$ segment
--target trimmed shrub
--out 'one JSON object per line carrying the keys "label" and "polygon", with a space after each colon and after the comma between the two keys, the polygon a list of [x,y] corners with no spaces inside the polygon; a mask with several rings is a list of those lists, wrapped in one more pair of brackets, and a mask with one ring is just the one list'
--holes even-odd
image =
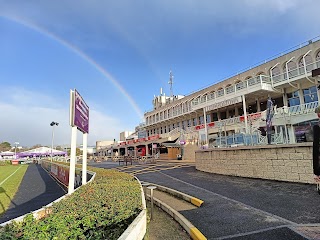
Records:
{"label": "trimmed shrub", "polygon": [[96,173],[96,177],[94,181],[83,186],[78,190],[63,200],[53,205],[51,214],[40,220],[35,220],[30,213],[21,223],[14,223],[0,229],[0,239],[97,239],[117,239],[141,211],[142,207],[140,185],[131,175],[112,170],[96,169],[90,169]]}
{"label": "trimmed shrub", "polygon": [[0,166],[11,165],[11,160],[0,160]]}

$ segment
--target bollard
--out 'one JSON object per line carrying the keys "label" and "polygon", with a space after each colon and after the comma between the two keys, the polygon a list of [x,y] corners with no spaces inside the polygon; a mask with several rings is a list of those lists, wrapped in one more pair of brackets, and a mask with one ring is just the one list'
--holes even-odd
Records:
{"label": "bollard", "polygon": [[153,190],[157,188],[156,186],[150,186],[146,188],[150,189],[150,193],[151,205],[151,218],[150,218],[152,221],[153,217]]}
{"label": "bollard", "polygon": [[150,185],[151,184],[145,183],[141,183],[141,185],[143,189],[145,197],[146,200],[147,198],[147,194],[146,187]]}

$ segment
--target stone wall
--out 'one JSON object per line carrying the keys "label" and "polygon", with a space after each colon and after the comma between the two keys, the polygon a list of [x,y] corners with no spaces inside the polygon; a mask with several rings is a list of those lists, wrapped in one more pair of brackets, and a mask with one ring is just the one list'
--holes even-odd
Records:
{"label": "stone wall", "polygon": [[195,154],[196,150],[200,149],[199,148],[197,144],[195,143],[187,143],[187,144],[183,146],[183,150],[184,152],[183,156],[183,160],[194,161],[195,161]]}
{"label": "stone wall", "polygon": [[203,150],[197,150],[195,153],[195,157],[196,169],[201,171],[226,175],[276,180],[293,182],[314,183],[313,177],[312,158],[312,143],[300,143],[302,144],[282,145],[254,146],[250,146],[231,148],[219,148]]}

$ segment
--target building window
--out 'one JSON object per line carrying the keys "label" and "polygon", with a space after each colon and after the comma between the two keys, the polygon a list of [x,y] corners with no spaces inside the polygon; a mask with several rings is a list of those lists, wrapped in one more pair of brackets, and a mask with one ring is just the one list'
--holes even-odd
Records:
{"label": "building window", "polygon": [[211,122],[211,114],[207,114],[206,117],[206,121],[207,123]]}
{"label": "building window", "polygon": [[230,111],[229,109],[229,118],[233,118],[235,115],[235,109],[231,109]]}
{"label": "building window", "polygon": [[197,124],[197,119],[195,118],[193,118],[193,126],[196,126]]}
{"label": "building window", "polygon": [[192,125],[192,120],[190,118],[188,121],[188,125],[186,126],[191,127]]}
{"label": "building window", "polygon": [[317,90],[317,89],[314,85],[313,87],[306,89],[303,90],[304,100],[305,103],[308,103],[318,101]]}
{"label": "building window", "polygon": [[275,67],[274,69],[273,67],[271,74],[272,74],[272,78],[274,82],[278,82],[280,79],[281,75],[279,67]]}
{"label": "building window", "polygon": [[220,112],[220,116],[221,120],[226,119],[226,112]]}
{"label": "building window", "polygon": [[214,112],[212,115],[213,122],[214,121],[218,121],[218,116],[217,112]]}
{"label": "building window", "polygon": [[299,94],[298,91],[296,91],[292,93],[288,93],[287,96],[288,100],[288,104],[289,108],[291,106],[301,105],[300,104]]}
{"label": "building window", "polygon": [[199,118],[199,124],[204,124],[204,118],[205,117],[201,116]]}

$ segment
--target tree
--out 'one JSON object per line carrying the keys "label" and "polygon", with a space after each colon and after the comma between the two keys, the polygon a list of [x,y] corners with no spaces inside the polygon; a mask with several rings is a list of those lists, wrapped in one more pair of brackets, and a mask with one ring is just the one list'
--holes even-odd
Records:
{"label": "tree", "polygon": [[3,151],[7,151],[11,149],[11,144],[8,142],[4,142],[0,143],[0,152]]}
{"label": "tree", "polygon": [[[80,156],[82,153],[82,151],[78,148],[76,148],[76,156]],[[68,156],[72,155],[70,154],[71,150],[69,148],[67,151]]]}

